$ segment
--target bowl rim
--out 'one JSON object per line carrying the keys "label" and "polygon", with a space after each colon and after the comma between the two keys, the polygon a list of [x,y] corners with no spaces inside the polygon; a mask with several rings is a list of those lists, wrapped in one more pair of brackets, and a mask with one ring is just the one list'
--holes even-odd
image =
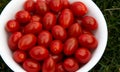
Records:
{"label": "bowl rim", "polygon": [[[87,72],[95,66],[99,61],[103,55],[104,52],[106,47],[108,38],[108,34],[107,25],[104,17],[101,11],[95,3],[91,0],[85,0],[87,1],[81,0],[74,0],[77,1],[81,1],[82,3],[82,1],[86,2],[86,1],[90,2],[91,5],[94,6],[98,13],[100,17],[101,19],[102,17],[102,20],[105,25],[104,26],[106,27],[103,27],[105,33],[103,34],[105,34],[104,41],[105,42],[103,42],[101,47],[104,47],[97,56],[98,57],[93,59],[95,60],[90,60],[89,65],[88,63],[85,65],[79,70],[76,72],[82,72],[80,71],[85,72]],[[7,64],[9,68],[10,68],[14,71],[15,71],[19,72],[20,71],[17,71],[17,67],[13,67],[15,66],[13,64],[15,64],[15,63],[11,64],[11,63],[8,58],[5,58],[6,56],[3,51],[1,51],[4,47],[0,41],[0,48],[1,46],[0,50],[0,54],[5,63]],[[0,20],[4,20],[1,18],[6,15],[2,15],[7,11],[8,6],[10,9],[11,4],[15,4],[15,2],[19,1],[17,0],[13,0],[9,2],[2,12],[0,18]],[[2,31],[0,30],[0,34],[1,36],[3,29]],[[0,25],[0,27],[1,29],[2,25]],[[22,70],[20,72],[23,71],[24,72],[26,71]],[[86,66],[86,71],[85,69]],[[26,0],[22,0],[24,1]]]}

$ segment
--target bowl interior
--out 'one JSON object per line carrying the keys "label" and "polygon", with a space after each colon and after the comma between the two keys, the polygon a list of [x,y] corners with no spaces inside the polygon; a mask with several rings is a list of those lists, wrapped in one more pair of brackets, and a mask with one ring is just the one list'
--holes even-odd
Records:
{"label": "bowl interior", "polygon": [[[76,72],[86,72],[88,71],[95,66],[98,61],[99,61],[103,54],[106,46],[107,40],[107,29],[106,22],[102,13],[93,1],[89,0],[69,0],[71,3],[75,1],[80,1],[84,3],[88,8],[89,12],[88,15],[91,16],[92,16],[97,20],[98,24],[98,29],[99,30],[95,31],[95,37],[97,38],[98,42],[98,46],[97,48],[93,53],[91,60]],[[8,35],[4,28],[7,21],[11,19],[14,19],[14,16],[16,12],[22,9],[23,3],[27,0],[12,0],[5,8],[1,14],[0,19],[0,36],[1,34],[0,41],[1,39],[0,46],[0,52],[1,56],[5,62],[13,71],[18,72],[25,72],[25,70],[21,67],[14,61],[12,57],[12,53],[8,46],[7,42],[8,36]]]}

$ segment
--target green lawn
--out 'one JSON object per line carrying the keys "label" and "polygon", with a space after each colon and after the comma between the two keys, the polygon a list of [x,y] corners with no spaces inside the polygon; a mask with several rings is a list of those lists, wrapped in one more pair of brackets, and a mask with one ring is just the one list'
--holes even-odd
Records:
{"label": "green lawn", "polygon": [[[105,17],[107,22],[108,30],[109,34],[107,47],[105,52],[102,58],[99,62],[90,72],[120,72],[120,1],[118,0],[92,0],[96,3],[103,13]],[[0,72],[11,72],[11,71],[6,65],[0,57]],[[0,0],[0,13],[5,6],[10,0]]]}

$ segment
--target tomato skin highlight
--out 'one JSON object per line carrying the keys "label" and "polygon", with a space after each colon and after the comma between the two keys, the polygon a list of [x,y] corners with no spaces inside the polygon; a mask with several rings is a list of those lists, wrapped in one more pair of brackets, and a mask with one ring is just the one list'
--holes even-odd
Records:
{"label": "tomato skin highlight", "polygon": [[28,50],[36,44],[37,40],[36,36],[32,34],[28,34],[24,35],[19,41],[18,44],[18,48],[21,50]]}
{"label": "tomato skin highlight", "polygon": [[38,38],[38,44],[45,47],[49,47],[48,46],[52,40],[52,34],[51,36],[50,32],[46,31],[43,31],[39,33]]}
{"label": "tomato skin highlight", "polygon": [[47,58],[49,54],[48,50],[44,47],[42,46],[35,46],[29,51],[29,55],[34,59],[39,61],[43,60]]}
{"label": "tomato skin highlight", "polygon": [[86,48],[81,48],[77,49],[75,53],[75,57],[80,63],[84,64],[88,62],[91,58],[91,52]]}
{"label": "tomato skin highlight", "polygon": [[83,34],[81,35],[80,35],[78,39],[79,43],[82,47],[85,47],[91,50],[95,50],[97,48],[98,44],[98,42],[94,36],[90,34]]}
{"label": "tomato skin highlight", "polygon": [[83,16],[88,13],[88,9],[87,9],[86,5],[81,2],[75,2],[71,4],[71,9],[74,15],[79,17]]}
{"label": "tomato skin highlight", "polygon": [[61,13],[59,19],[59,23],[63,28],[67,28],[73,23],[74,19],[73,13],[72,13],[70,9],[64,9]]}
{"label": "tomato skin highlight", "polygon": [[56,66],[55,62],[52,57],[50,57],[46,59],[43,64],[42,71],[43,72],[55,72],[55,64]]}
{"label": "tomato skin highlight", "polygon": [[64,54],[68,56],[72,55],[76,50],[78,47],[78,43],[77,39],[72,37],[73,38],[70,38],[65,41],[64,48]]}
{"label": "tomato skin highlight", "polygon": [[39,64],[40,63],[32,59],[26,59],[23,63],[23,65],[22,65],[25,70],[29,72],[39,72],[41,69],[41,65]]}

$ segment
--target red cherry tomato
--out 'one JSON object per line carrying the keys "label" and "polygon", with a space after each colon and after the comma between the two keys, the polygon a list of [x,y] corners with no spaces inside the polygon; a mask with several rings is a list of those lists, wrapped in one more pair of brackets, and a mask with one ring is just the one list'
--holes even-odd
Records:
{"label": "red cherry tomato", "polygon": [[61,0],[51,0],[49,4],[51,10],[55,12],[57,12],[61,11],[62,7],[62,5]]}
{"label": "red cherry tomato", "polygon": [[90,34],[83,34],[79,36],[78,41],[79,39],[79,44],[83,47],[90,48],[88,49],[93,50],[97,48],[98,42],[94,36]]}
{"label": "red cherry tomato", "polygon": [[86,29],[82,29],[82,34],[89,34],[93,35],[94,34],[90,31]]}
{"label": "red cherry tomato", "polygon": [[43,23],[44,27],[46,30],[50,30],[56,23],[56,16],[52,13],[48,12],[48,14],[47,12],[43,18]]}
{"label": "red cherry tomato", "polygon": [[15,20],[9,20],[6,25],[5,28],[8,32],[12,32],[12,33],[17,31],[21,28],[20,27],[19,23]]}
{"label": "red cherry tomato", "polygon": [[91,58],[91,52],[86,48],[80,48],[76,50],[75,55],[76,59],[81,63],[84,64],[88,62]]}
{"label": "red cherry tomato", "polygon": [[79,69],[79,65],[78,65],[77,61],[76,61],[72,58],[67,58],[67,60],[66,58],[63,64],[63,65],[66,71],[67,70],[69,72],[74,72]]}
{"label": "red cherry tomato", "polygon": [[57,65],[56,63],[56,72],[67,72],[64,68],[62,63],[58,63]]}
{"label": "red cherry tomato", "polygon": [[63,41],[67,38],[67,34],[63,27],[59,25],[54,25],[56,26],[53,26],[52,30],[52,34],[54,38],[59,40]]}
{"label": "red cherry tomato", "polygon": [[46,47],[49,45],[52,40],[52,34],[51,36],[50,32],[46,31],[43,31],[39,33],[38,38],[38,44]]}
{"label": "red cherry tomato", "polygon": [[39,15],[44,16],[49,10],[47,5],[45,1],[37,1],[36,4],[36,11]]}
{"label": "red cherry tomato", "polygon": [[20,23],[26,23],[30,21],[31,17],[30,13],[28,11],[22,10],[20,11],[18,11],[15,16],[16,20]]}
{"label": "red cherry tomato", "polygon": [[37,15],[34,15],[32,16],[30,21],[33,22],[41,22],[42,20],[42,18],[41,17]]}
{"label": "red cherry tomato", "polygon": [[55,62],[52,57],[50,57],[46,59],[43,64],[42,71],[43,72],[55,72],[55,64],[56,66]]}
{"label": "red cherry tomato", "polygon": [[68,0],[61,0],[62,5],[63,9],[71,7],[70,6],[70,4]]}
{"label": "red cherry tomato", "polygon": [[63,54],[51,54],[51,56],[56,63],[61,62],[63,58]]}
{"label": "red cherry tomato", "polygon": [[42,24],[39,22],[31,22],[24,27],[24,32],[25,34],[29,33],[38,34],[42,29]]}
{"label": "red cherry tomato", "polygon": [[81,23],[83,27],[84,27],[89,30],[96,30],[98,27],[97,21],[95,20],[96,19],[90,16],[84,16],[82,19],[82,23]]}
{"label": "red cherry tomato", "polygon": [[17,50],[13,52],[13,59],[18,63],[22,63],[26,58],[26,53],[24,51],[20,50]]}
{"label": "red cherry tomato", "polygon": [[16,32],[14,33],[10,36],[8,40],[8,44],[10,48],[10,49],[14,51],[18,49],[18,42],[22,36],[22,33],[20,32]]}
{"label": "red cherry tomato", "polygon": [[36,43],[37,39],[35,35],[31,34],[27,34],[25,35],[19,40],[18,45],[19,49],[23,50],[27,50],[34,46]]}
{"label": "red cherry tomato", "polygon": [[71,37],[77,37],[82,34],[82,29],[80,25],[81,24],[75,23],[74,24],[69,27],[71,28],[68,28],[68,35]]}
{"label": "red cherry tomato", "polygon": [[53,54],[60,54],[61,53],[63,49],[63,45],[61,41],[59,40],[55,40],[53,41],[52,41],[50,45],[50,49]]}
{"label": "red cherry tomato", "polygon": [[70,9],[64,9],[61,13],[59,18],[59,22],[60,24],[63,28],[67,28],[73,23],[74,19],[74,17]]}
{"label": "red cherry tomato", "polygon": [[32,58],[39,61],[43,60],[47,58],[49,54],[48,50],[44,47],[42,46],[34,46],[30,51],[29,53]]}
{"label": "red cherry tomato", "polygon": [[24,9],[27,11],[31,12],[35,10],[34,8],[35,6],[35,2],[32,0],[27,0],[24,4]]}
{"label": "red cherry tomato", "polygon": [[88,13],[88,9],[87,9],[86,5],[81,2],[75,2],[71,4],[71,10],[73,11],[74,15],[80,17],[78,16],[83,16]]}
{"label": "red cherry tomato", "polygon": [[78,47],[78,43],[77,39],[72,37],[72,38],[67,39],[64,45],[64,54],[68,56],[73,54],[76,50]]}
{"label": "red cherry tomato", "polygon": [[39,64],[40,63],[32,59],[26,59],[23,63],[23,68],[28,72],[40,72],[41,68],[41,65]]}

